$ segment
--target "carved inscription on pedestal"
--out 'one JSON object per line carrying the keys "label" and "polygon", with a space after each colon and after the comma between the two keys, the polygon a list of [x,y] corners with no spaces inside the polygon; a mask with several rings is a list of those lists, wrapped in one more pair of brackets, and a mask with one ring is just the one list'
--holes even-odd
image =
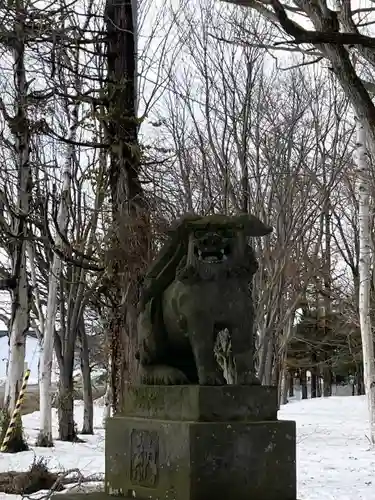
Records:
{"label": "carved inscription on pedestal", "polygon": [[133,483],[141,486],[150,487],[155,487],[158,479],[158,468],[159,438],[157,433],[153,431],[139,430],[134,429],[131,434],[131,467],[130,476]]}

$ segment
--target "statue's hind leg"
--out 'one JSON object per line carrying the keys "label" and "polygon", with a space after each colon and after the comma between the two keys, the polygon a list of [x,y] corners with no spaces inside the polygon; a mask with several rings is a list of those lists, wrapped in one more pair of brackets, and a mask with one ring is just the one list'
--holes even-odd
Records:
{"label": "statue's hind leg", "polygon": [[161,363],[164,356],[165,346],[165,342],[159,317],[160,315],[160,304],[155,304],[153,298],[145,307],[143,311],[139,314],[137,323],[138,349],[136,356],[142,366]]}
{"label": "statue's hind leg", "polygon": [[160,309],[152,310],[152,303],[148,303],[142,312],[139,314],[137,327],[138,329],[138,340],[139,344],[136,356],[139,361],[138,374],[138,383],[148,385],[173,385],[190,384],[187,376],[180,370],[174,367],[164,364],[167,357],[167,346],[165,337],[161,329],[162,322],[155,316],[160,314]]}

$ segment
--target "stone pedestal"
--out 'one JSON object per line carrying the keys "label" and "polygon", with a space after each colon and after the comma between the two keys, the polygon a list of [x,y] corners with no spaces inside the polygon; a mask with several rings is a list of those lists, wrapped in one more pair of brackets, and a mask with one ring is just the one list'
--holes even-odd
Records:
{"label": "stone pedestal", "polygon": [[257,386],[227,386],[215,387],[193,386],[139,386],[129,388],[123,414],[107,420],[106,437],[106,493],[127,496],[135,495],[137,499],[168,500],[296,500],[296,451],[295,422],[277,420],[277,399],[276,388]]}

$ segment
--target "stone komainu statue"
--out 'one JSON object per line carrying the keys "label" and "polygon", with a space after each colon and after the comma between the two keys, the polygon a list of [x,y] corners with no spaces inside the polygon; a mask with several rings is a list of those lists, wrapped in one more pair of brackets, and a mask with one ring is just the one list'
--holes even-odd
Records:
{"label": "stone komainu statue", "polygon": [[236,375],[235,379],[237,384],[255,384],[259,382],[255,374],[254,363],[253,306],[250,287],[251,280],[258,267],[252,248],[247,244],[247,238],[265,236],[273,231],[254,216],[245,214],[236,216],[215,215],[202,217],[189,215],[177,220],[169,229],[169,238],[144,277],[138,324],[138,345],[137,357],[140,362],[139,377],[142,384],[185,384],[218,385],[226,384],[223,375],[215,358],[214,348],[217,334],[224,330],[229,331]]}

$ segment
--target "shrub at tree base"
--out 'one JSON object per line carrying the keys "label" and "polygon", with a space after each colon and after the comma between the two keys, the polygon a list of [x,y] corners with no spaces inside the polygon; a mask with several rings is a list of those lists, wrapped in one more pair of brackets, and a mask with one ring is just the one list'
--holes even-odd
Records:
{"label": "shrub at tree base", "polygon": [[54,447],[54,445],[50,437],[47,436],[40,432],[36,441],[35,446],[40,447]]}
{"label": "shrub at tree base", "polygon": [[[7,444],[6,452],[15,453],[23,451],[27,451],[29,449],[23,434],[22,421],[20,416],[18,416],[16,421],[16,425],[14,429],[10,440]],[[6,409],[2,409],[0,412],[0,446],[2,445],[6,432],[7,432],[10,420],[10,417]]]}
{"label": "shrub at tree base", "polygon": [[28,495],[43,490],[49,490],[53,487],[54,491],[61,491],[64,487],[59,483],[58,474],[49,472],[49,471],[43,460],[40,460],[33,464],[27,472],[21,472],[9,471],[0,473],[0,492],[9,494]]}

